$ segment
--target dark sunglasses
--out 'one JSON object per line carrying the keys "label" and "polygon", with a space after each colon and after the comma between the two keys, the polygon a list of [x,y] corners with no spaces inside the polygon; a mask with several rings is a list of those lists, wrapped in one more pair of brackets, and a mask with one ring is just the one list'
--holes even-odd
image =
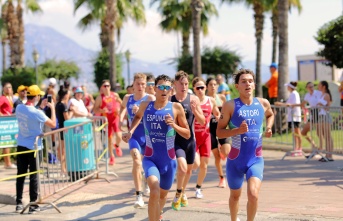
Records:
{"label": "dark sunglasses", "polygon": [[196,90],[204,90],[206,88],[203,86],[200,86],[196,87]]}
{"label": "dark sunglasses", "polygon": [[104,88],[109,87],[110,87],[110,85],[103,85],[103,87],[106,87]]}
{"label": "dark sunglasses", "polygon": [[168,85],[157,85],[156,87],[160,90],[167,90],[168,91],[172,89],[172,87]]}
{"label": "dark sunglasses", "polygon": [[149,86],[154,86],[156,84],[153,82],[147,82],[146,85]]}

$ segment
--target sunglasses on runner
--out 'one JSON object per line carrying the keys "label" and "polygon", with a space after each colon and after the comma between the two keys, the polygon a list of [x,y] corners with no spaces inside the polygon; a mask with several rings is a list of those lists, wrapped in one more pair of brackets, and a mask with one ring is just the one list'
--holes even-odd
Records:
{"label": "sunglasses on runner", "polygon": [[160,90],[167,90],[168,91],[172,89],[173,88],[169,85],[157,85],[156,87]]}
{"label": "sunglasses on runner", "polygon": [[107,88],[105,87],[110,87],[110,85],[106,85],[108,84],[102,86],[104,87]]}
{"label": "sunglasses on runner", "polygon": [[196,90],[204,90],[206,88],[203,86],[200,86],[196,87]]}
{"label": "sunglasses on runner", "polygon": [[147,82],[146,85],[149,86],[154,86],[156,84],[153,82]]}

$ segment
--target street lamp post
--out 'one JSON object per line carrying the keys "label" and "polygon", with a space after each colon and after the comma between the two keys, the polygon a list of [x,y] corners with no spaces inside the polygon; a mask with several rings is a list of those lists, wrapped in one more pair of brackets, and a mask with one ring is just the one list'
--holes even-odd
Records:
{"label": "street lamp post", "polygon": [[37,63],[39,58],[39,54],[36,49],[34,49],[32,54],[35,65],[34,69],[35,67],[36,81],[36,85],[38,85],[38,72]]}
{"label": "street lamp post", "polygon": [[130,78],[130,61],[131,53],[128,49],[125,53],[125,57],[127,62],[127,70],[128,78],[127,82],[128,80],[128,85],[132,84],[131,83]]}

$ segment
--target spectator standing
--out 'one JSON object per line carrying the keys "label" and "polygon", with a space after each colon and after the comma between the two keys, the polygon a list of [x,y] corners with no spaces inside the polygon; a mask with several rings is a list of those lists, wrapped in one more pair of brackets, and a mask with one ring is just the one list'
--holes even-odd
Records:
{"label": "spectator standing", "polygon": [[27,100],[26,95],[27,97],[27,87],[23,85],[20,85],[17,90],[18,95],[18,99],[14,102],[13,109],[13,113],[15,113],[15,111],[16,107],[20,104],[25,104]]}
{"label": "spectator standing", "polygon": [[87,89],[85,85],[82,85],[81,88],[82,89],[84,94],[83,99],[83,101],[89,113],[91,113],[93,109],[95,101],[92,95],[87,92]]}
{"label": "spectator standing", "polygon": [[276,63],[272,63],[270,66],[270,68],[271,78],[267,81],[265,85],[268,89],[268,95],[271,106],[272,105],[277,101],[278,93],[278,72],[277,70],[278,66]]}
{"label": "spectator standing", "polygon": [[82,99],[83,97],[83,91],[80,86],[75,89],[74,96],[74,98],[71,98],[69,102],[69,109],[73,112],[73,116],[76,117],[84,117],[91,116],[93,115],[89,113]]}
{"label": "spectator standing", "polygon": [[[37,85],[33,85],[27,88],[27,101],[25,105],[23,104],[18,105],[16,115],[18,121],[19,129],[17,141],[17,151],[18,153],[35,149],[35,145],[36,137],[43,133],[43,126],[45,125],[51,128],[56,127],[56,123],[55,110],[53,101],[46,105],[52,110],[51,119],[46,116],[44,112],[35,108],[35,103],[38,101],[41,91]],[[24,154],[19,154],[17,157],[18,168],[17,169],[17,175],[26,174],[28,169],[32,172],[37,171],[35,152]],[[25,176],[21,177],[17,177],[16,184],[16,212],[21,212],[23,209],[22,201]],[[30,174],[30,202],[33,203],[37,200],[38,194],[38,174]],[[39,205],[30,205],[29,212],[31,214],[40,211]],[[39,139],[37,145],[39,152],[38,157],[41,157],[43,145],[42,144],[42,139]]]}
{"label": "spectator standing", "polygon": [[[12,115],[13,109],[13,91],[11,83],[7,82],[3,85],[3,93],[1,97],[0,98],[0,116],[5,116]],[[5,156],[4,158],[5,166],[4,164],[5,169],[15,169],[17,168],[15,164],[12,164],[10,160],[10,156]],[[3,150],[3,154],[8,154],[10,153],[10,149],[8,148],[4,148]]]}
{"label": "spectator standing", "polygon": [[231,100],[230,89],[229,87],[225,82],[222,75],[220,73],[218,76],[217,74],[216,80],[218,84],[218,91],[216,91],[220,94],[224,94],[225,96],[227,101]]}
{"label": "spectator standing", "polygon": [[285,85],[290,93],[289,97],[286,102],[286,103],[279,102],[275,102],[276,107],[277,106],[283,106],[288,107],[287,114],[287,116],[288,128],[293,129],[294,129],[294,136],[293,138],[295,142],[295,151],[293,155],[296,156],[300,156],[302,155],[301,142],[301,133],[300,129],[301,117],[300,96],[298,92],[296,90],[297,82],[291,82],[286,84]]}
{"label": "spectator standing", "polygon": [[332,157],[333,147],[333,139],[331,135],[331,130],[332,118],[330,114],[330,110],[328,108],[324,108],[330,106],[332,102],[332,97],[331,93],[329,89],[329,86],[327,81],[321,81],[318,85],[318,90],[322,92],[322,95],[318,101],[317,107],[321,107],[323,108],[319,108],[318,119],[318,121],[319,133],[322,134],[325,140],[326,152],[326,156],[325,158],[321,158],[319,161],[323,162],[334,161]]}

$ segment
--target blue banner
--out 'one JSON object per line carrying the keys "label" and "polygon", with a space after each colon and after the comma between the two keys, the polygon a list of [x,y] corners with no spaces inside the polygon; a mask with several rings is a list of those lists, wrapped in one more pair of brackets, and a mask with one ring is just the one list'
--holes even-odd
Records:
{"label": "blue banner", "polygon": [[17,120],[15,116],[7,117],[8,116],[4,117],[0,117],[0,148],[15,147],[17,146],[17,139],[18,133],[19,127],[18,129],[18,124]]}

